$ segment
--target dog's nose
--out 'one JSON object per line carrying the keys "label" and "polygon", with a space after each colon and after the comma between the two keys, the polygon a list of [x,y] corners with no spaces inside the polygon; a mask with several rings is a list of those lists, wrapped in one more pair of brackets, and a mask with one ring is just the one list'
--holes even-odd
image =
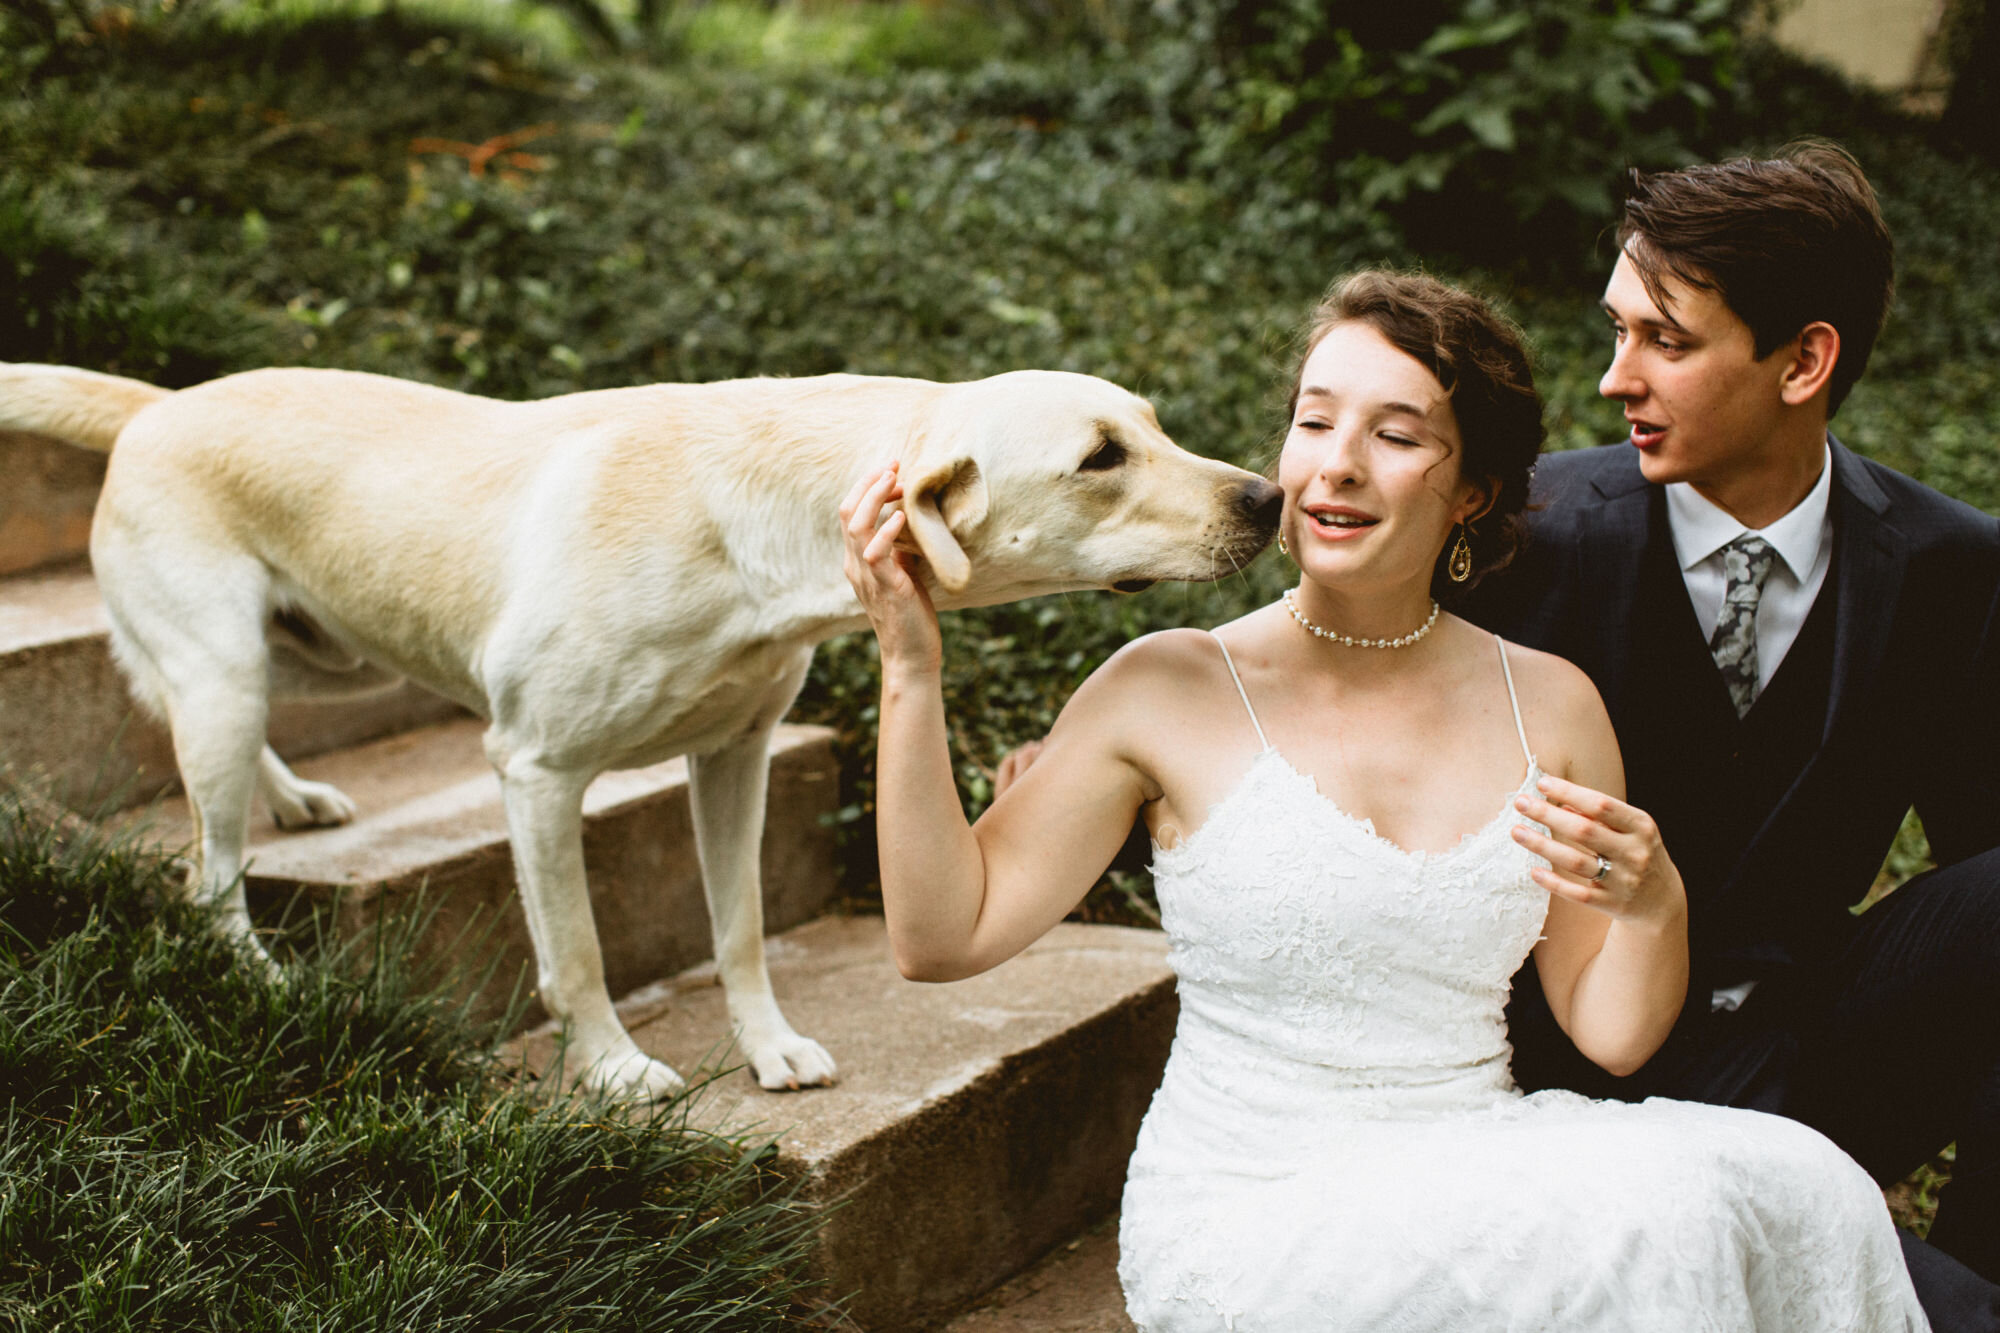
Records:
{"label": "dog's nose", "polygon": [[1237,503],[1244,516],[1259,527],[1268,531],[1276,528],[1280,518],[1283,500],[1282,488],[1268,481],[1257,479],[1244,484],[1237,497]]}

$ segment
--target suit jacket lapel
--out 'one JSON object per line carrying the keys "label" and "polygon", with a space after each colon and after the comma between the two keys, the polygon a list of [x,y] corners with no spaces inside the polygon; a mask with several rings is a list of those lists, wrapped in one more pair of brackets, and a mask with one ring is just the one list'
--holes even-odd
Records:
{"label": "suit jacket lapel", "polygon": [[[1834,655],[1823,738],[1830,736],[1840,714],[1873,677],[1882,660],[1897,606],[1907,549],[1903,535],[1885,518],[1890,500],[1854,454],[1829,435],[1834,472],[1831,505],[1835,549],[1829,590],[1837,597]],[[1582,549],[1594,552],[1590,565],[1578,571],[1585,616],[1597,618],[1600,628],[1588,637],[1607,648],[1594,673],[1609,705],[1627,684],[1632,612],[1638,602],[1643,555],[1655,535],[1667,540],[1665,507],[1657,503],[1658,489],[1645,482],[1635,454],[1592,482],[1595,502],[1581,514]]]}
{"label": "suit jacket lapel", "polygon": [[1845,706],[1863,691],[1882,661],[1897,607],[1907,549],[1903,535],[1887,521],[1888,498],[1857,458],[1840,443],[1830,438],[1834,475],[1832,500],[1834,553],[1832,576],[1837,597],[1834,654],[1826,720],[1821,740],[1829,738]]}

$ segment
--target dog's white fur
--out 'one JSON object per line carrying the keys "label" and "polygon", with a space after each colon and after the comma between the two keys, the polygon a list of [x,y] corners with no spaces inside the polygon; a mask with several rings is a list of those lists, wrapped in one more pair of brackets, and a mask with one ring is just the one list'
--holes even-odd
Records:
{"label": "dog's white fur", "polygon": [[681,1079],[633,1043],[612,1010],[586,891],[581,838],[581,795],[598,773],[688,754],[696,835],[719,967],[742,1052],[765,1088],[828,1082],[835,1063],[782,1017],[765,973],[759,859],[770,732],[796,696],[816,641],[866,625],[842,572],[839,501],[872,465],[900,459],[914,546],[940,608],[976,606],[1059,591],[1227,574],[1261,548],[1275,526],[1276,488],[1241,470],[1177,449],[1143,400],[1092,376],[1027,370],[960,385],[842,375],[628,388],[510,404],[379,376],[283,368],[239,374],[175,393],[80,369],[0,363],[0,424],[112,452],[90,544],[118,655],[140,700],[167,719],[198,831],[194,890],[260,958],[240,884],[253,784],[287,827],[344,822],[354,807],[336,788],[297,779],[263,740],[270,697],[357,695],[410,677],[490,720],[484,747],[499,776],[543,1005],[569,1027],[569,1062],[587,1084],[637,1098],[670,1094]]}

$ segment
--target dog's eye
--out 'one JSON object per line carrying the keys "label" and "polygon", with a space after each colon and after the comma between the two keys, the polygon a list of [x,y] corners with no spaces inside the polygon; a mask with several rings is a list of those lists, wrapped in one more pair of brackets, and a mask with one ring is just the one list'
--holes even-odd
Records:
{"label": "dog's eye", "polygon": [[1123,463],[1127,455],[1126,449],[1116,441],[1106,440],[1091,454],[1083,460],[1079,467],[1079,471],[1102,471],[1112,469]]}

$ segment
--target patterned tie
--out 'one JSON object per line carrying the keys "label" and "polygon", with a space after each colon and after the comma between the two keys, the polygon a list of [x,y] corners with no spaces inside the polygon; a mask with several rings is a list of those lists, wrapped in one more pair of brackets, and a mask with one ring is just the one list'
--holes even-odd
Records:
{"label": "patterned tie", "polygon": [[1764,538],[1745,534],[1722,548],[1725,576],[1725,591],[1722,609],[1710,640],[1711,653],[1726,683],[1739,718],[1747,714],[1757,696],[1759,669],[1756,635],[1756,617],[1763,589],[1774,563],[1775,550]]}

